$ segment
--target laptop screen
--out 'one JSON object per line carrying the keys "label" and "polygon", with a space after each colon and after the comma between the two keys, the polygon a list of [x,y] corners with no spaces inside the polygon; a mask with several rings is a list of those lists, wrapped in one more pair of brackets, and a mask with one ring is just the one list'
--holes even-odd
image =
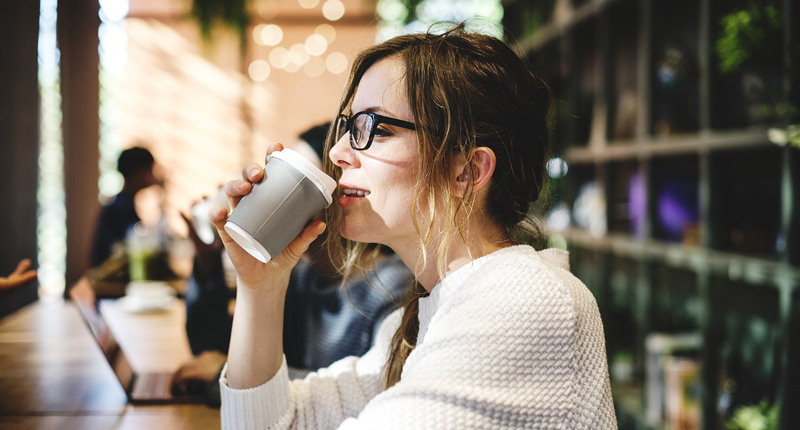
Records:
{"label": "laptop screen", "polygon": [[134,372],[110,330],[100,314],[95,293],[88,283],[78,282],[70,291],[70,297],[76,305],[79,311],[102,350],[106,358],[126,393],[130,394]]}

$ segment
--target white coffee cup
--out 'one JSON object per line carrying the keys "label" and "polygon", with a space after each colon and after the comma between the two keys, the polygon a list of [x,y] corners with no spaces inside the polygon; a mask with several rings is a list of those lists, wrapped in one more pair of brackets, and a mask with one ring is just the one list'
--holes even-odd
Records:
{"label": "white coffee cup", "polygon": [[251,192],[241,200],[231,214],[225,226],[225,230],[237,244],[259,261],[266,263],[281,252],[303,229],[317,213],[332,203],[332,195],[336,187],[336,181],[324,173],[308,160],[292,150],[285,149],[274,153],[268,157],[263,180],[259,184],[254,184]]}
{"label": "white coffee cup", "polygon": [[175,299],[176,293],[175,289],[163,282],[157,281],[139,281],[129,283],[126,289],[126,294],[123,298],[123,305],[128,311],[135,312],[144,312],[162,310],[167,309]]}
{"label": "white coffee cup", "polygon": [[228,202],[224,191],[221,186],[215,195],[205,199],[196,204],[191,208],[193,225],[198,236],[204,243],[211,245],[214,241],[216,236],[215,228],[209,219],[208,215],[210,210],[215,206],[220,206],[228,209]]}

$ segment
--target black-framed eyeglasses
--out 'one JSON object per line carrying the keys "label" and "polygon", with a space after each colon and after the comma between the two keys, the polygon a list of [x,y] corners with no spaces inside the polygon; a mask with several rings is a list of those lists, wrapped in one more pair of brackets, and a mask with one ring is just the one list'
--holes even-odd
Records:
{"label": "black-framed eyeglasses", "polygon": [[340,113],[337,123],[337,138],[340,139],[344,134],[349,132],[351,147],[355,150],[365,150],[370,147],[380,124],[387,124],[412,130],[416,129],[415,124],[410,122],[397,119],[370,112],[363,111],[349,116]]}

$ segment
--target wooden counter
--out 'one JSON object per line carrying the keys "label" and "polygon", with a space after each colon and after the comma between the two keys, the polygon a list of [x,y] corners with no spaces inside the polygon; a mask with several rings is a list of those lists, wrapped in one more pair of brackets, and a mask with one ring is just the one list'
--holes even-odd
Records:
{"label": "wooden counter", "polygon": [[[125,394],[85,323],[72,303],[59,300],[36,302],[0,320],[0,428],[9,430],[80,429],[220,429],[219,410],[202,405],[132,405],[127,403]],[[184,328],[185,309],[182,301],[177,301],[169,311],[150,314],[136,314],[125,312],[114,301],[101,301],[101,312],[137,371],[176,370],[190,355]]]}

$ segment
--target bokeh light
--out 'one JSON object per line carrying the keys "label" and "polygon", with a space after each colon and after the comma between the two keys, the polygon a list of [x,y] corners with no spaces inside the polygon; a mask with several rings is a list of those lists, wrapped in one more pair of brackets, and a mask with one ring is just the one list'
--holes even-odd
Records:
{"label": "bokeh light", "polygon": [[283,37],[283,32],[281,28],[277,25],[273,24],[268,24],[261,29],[260,34],[261,44],[268,46],[276,46],[282,41]]}
{"label": "bokeh light", "polygon": [[401,22],[405,20],[408,14],[408,10],[401,0],[381,0],[377,3],[376,10],[378,14],[384,21],[393,22]]}
{"label": "bokeh light", "polygon": [[307,61],[310,56],[305,44],[300,43],[296,43],[289,49],[290,55],[290,61],[294,64],[301,66]]}
{"label": "bokeh light", "polygon": [[338,20],[343,17],[345,11],[345,7],[343,3],[339,0],[327,0],[323,5],[322,11],[324,17],[330,21],[334,21]]}
{"label": "bokeh light", "polygon": [[556,179],[564,177],[568,171],[568,166],[565,160],[559,157],[555,157],[546,162],[546,168],[548,175],[552,178]]}
{"label": "bokeh light", "polygon": [[319,0],[298,0],[299,5],[304,8],[307,9],[311,9],[315,7],[319,4]]}
{"label": "bokeh light", "polygon": [[119,1],[121,0],[99,0],[100,8],[99,15],[101,19],[101,22],[117,22],[125,19],[129,10],[129,5],[127,0]]}
{"label": "bokeh light", "polygon": [[279,69],[283,69],[289,64],[290,60],[289,52],[286,48],[282,47],[275,47],[270,53],[268,57],[269,58],[269,62],[274,68]]}
{"label": "bokeh light", "polygon": [[323,36],[329,45],[333,43],[336,38],[336,31],[334,27],[327,23],[318,25],[313,33]]}
{"label": "bokeh light", "polygon": [[[492,35],[499,38],[504,37],[501,24],[504,12],[501,0],[422,0],[415,6],[414,13],[415,20],[408,22],[410,11],[405,0],[379,0],[376,6],[376,11],[381,20],[377,40],[384,40],[397,35],[415,32],[425,32],[433,25],[437,23],[464,22],[468,31]],[[434,32],[441,32],[449,28],[448,24],[434,28]]]}
{"label": "bokeh light", "polygon": [[38,78],[40,97],[40,133],[37,202],[37,245],[38,277],[42,293],[52,296],[59,296],[65,288],[66,254],[66,218],[64,180],[64,151],[61,131],[60,54],[56,39],[57,11],[57,0],[41,0],[40,5],[38,47]]}
{"label": "bokeh light", "polygon": [[319,56],[325,53],[326,49],[327,51],[328,44],[327,40],[322,35],[316,34],[312,34],[306,39],[305,43],[305,47],[308,53],[312,56]]}
{"label": "bokeh light", "polygon": [[327,56],[325,61],[326,65],[329,72],[335,74],[341,74],[346,70],[348,66],[348,62],[347,58],[343,53],[339,52],[333,52]]}
{"label": "bokeh light", "polygon": [[270,66],[268,62],[262,59],[258,59],[253,61],[250,65],[248,69],[248,73],[252,80],[259,82],[261,82],[265,80],[269,77],[271,70]]}
{"label": "bokeh light", "polygon": [[325,72],[326,68],[326,63],[322,58],[318,57],[311,57],[306,63],[303,67],[304,72],[310,77],[315,78],[321,76]]}
{"label": "bokeh light", "polygon": [[266,26],[267,25],[262,23],[257,25],[253,28],[252,35],[254,41],[259,45],[264,46],[263,39],[262,41],[261,34],[262,31]]}

